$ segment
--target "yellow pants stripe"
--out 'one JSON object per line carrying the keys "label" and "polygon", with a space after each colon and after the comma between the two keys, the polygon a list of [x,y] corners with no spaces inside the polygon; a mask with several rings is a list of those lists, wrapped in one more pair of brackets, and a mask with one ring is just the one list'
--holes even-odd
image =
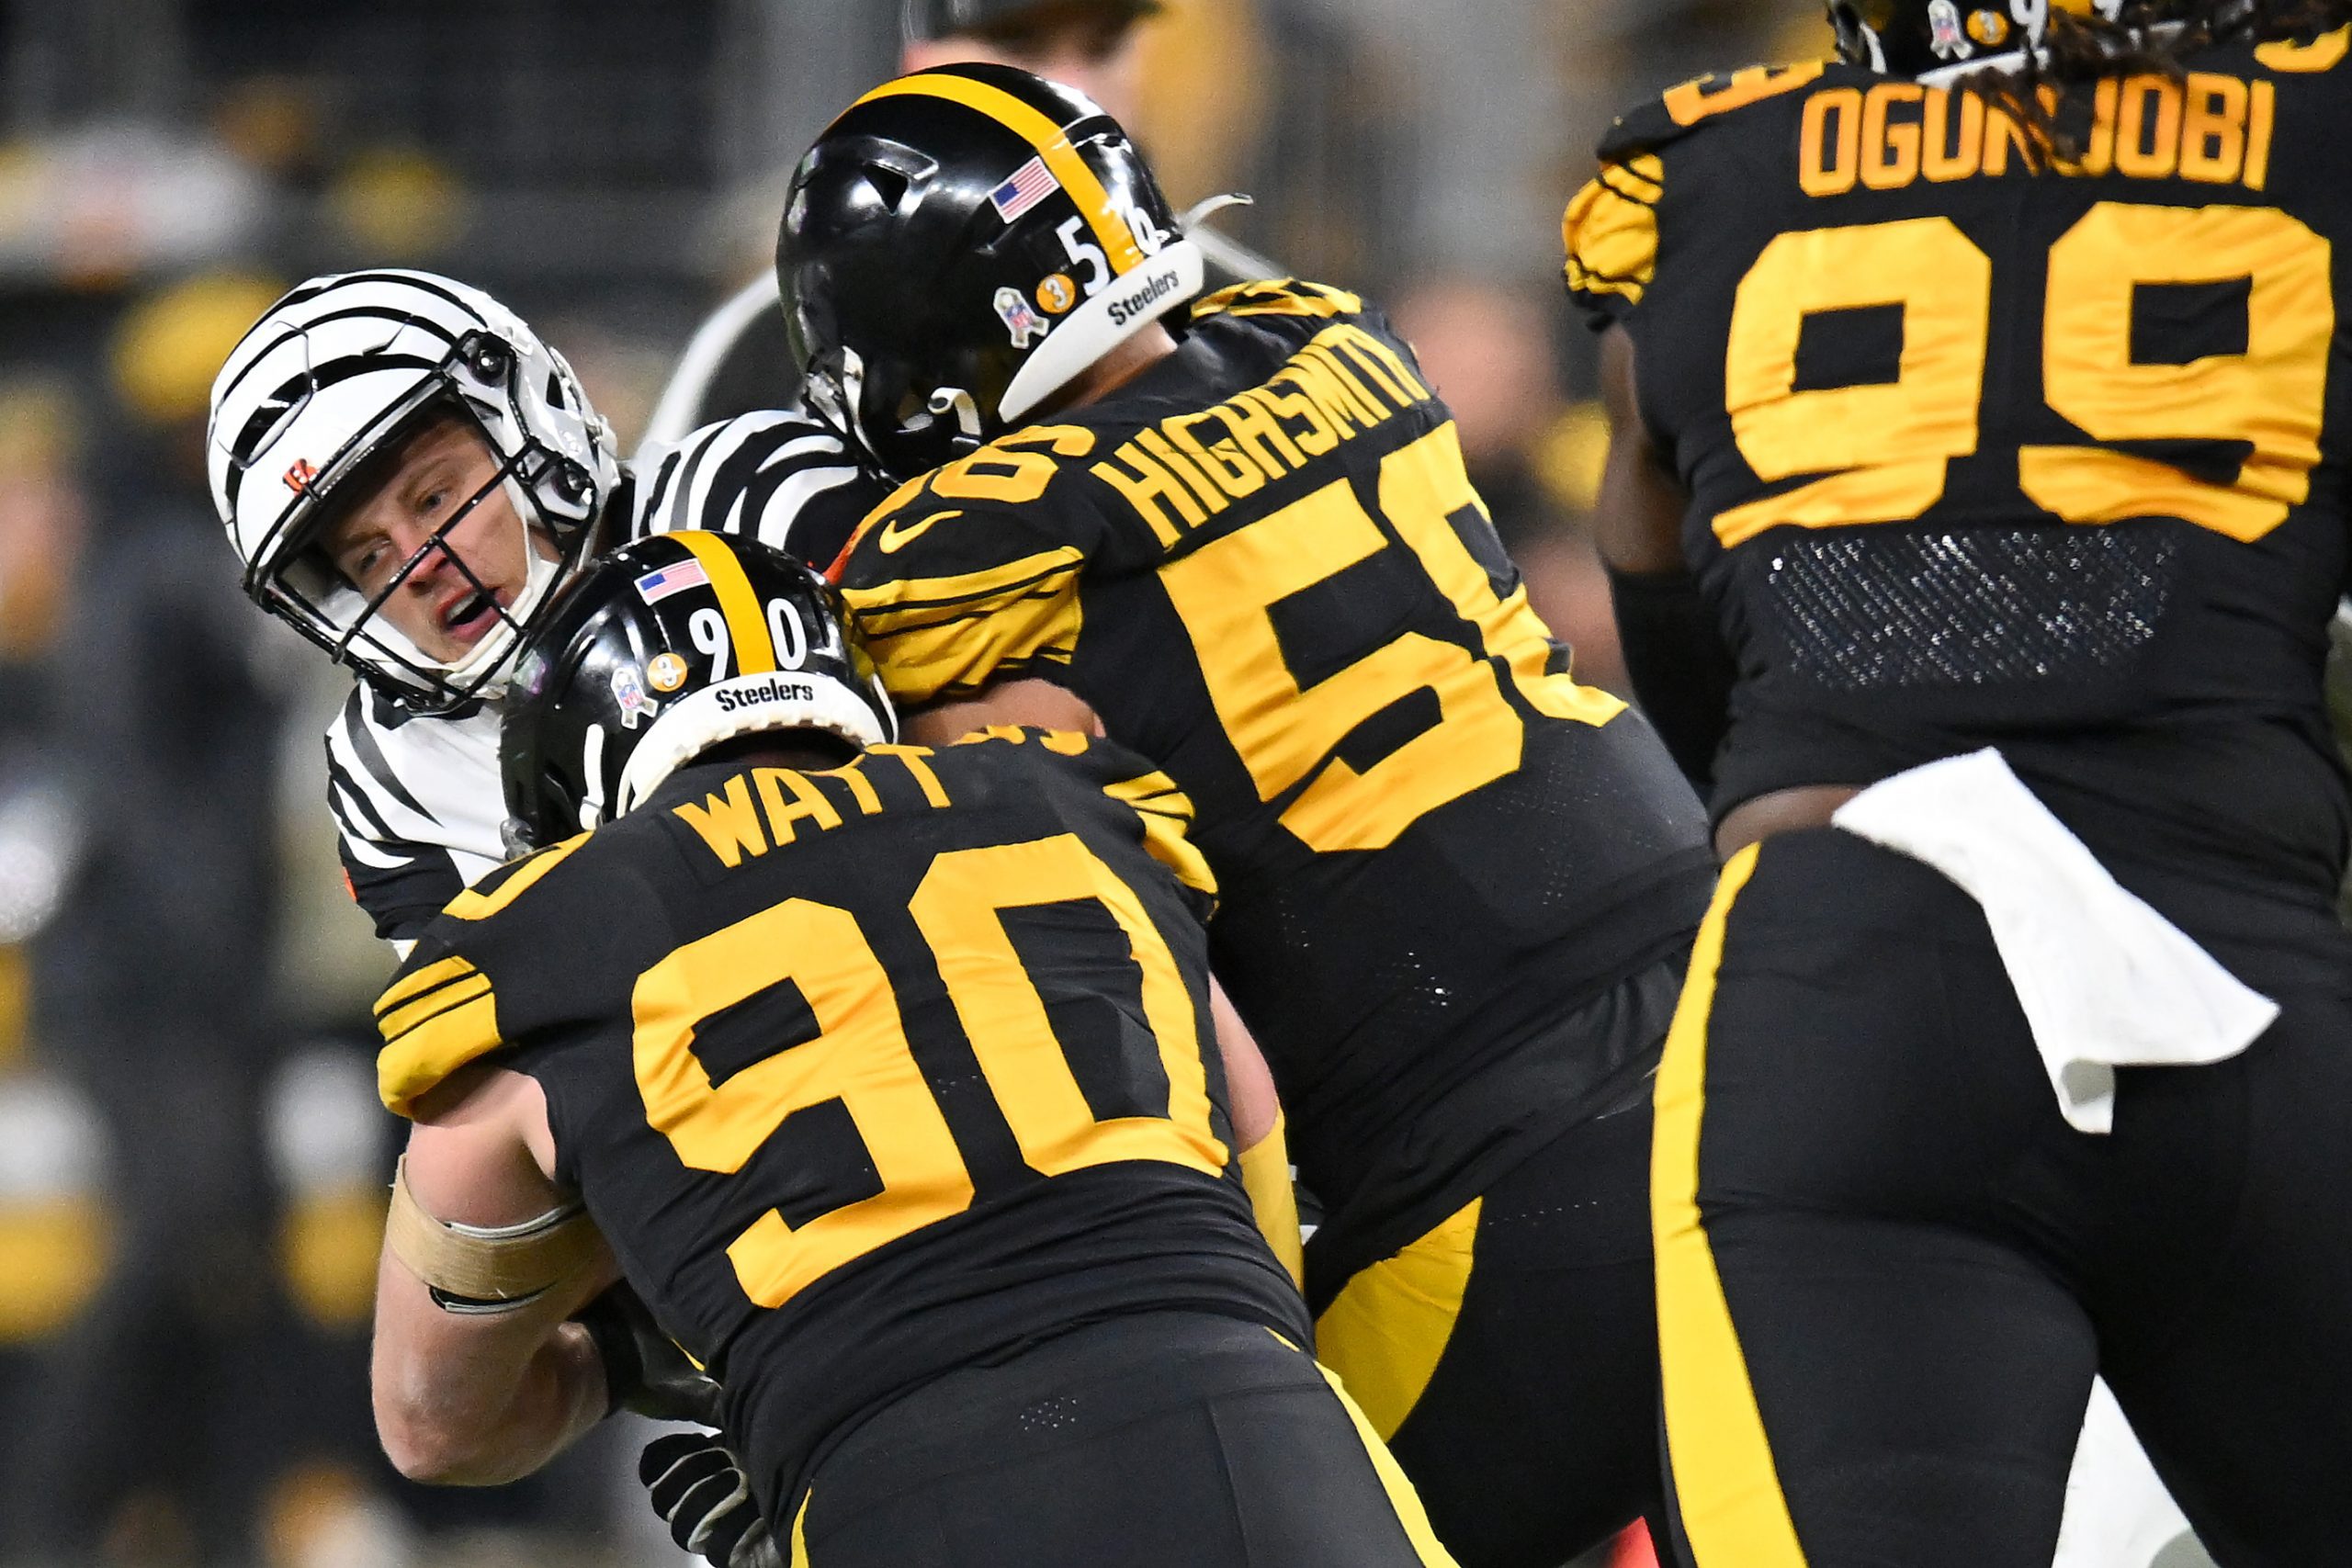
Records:
{"label": "yellow pants stripe", "polygon": [[806,1522],[810,1501],[813,1495],[813,1488],[804,1494],[792,1523],[789,1537],[789,1568],[811,1568],[806,1542]]}
{"label": "yellow pants stripe", "polygon": [[1419,1561],[1428,1568],[1460,1568],[1455,1560],[1437,1539],[1416,1491],[1364,1415],[1351,1397],[1340,1377],[1318,1364],[1319,1370],[1350,1416]]}
{"label": "yellow pants stripe", "polygon": [[1656,1082],[1652,1199],[1665,1417],[1676,1495],[1696,1568],[1804,1568],[1805,1559],[1789,1513],[1751,1382],[1697,1202],[1709,1025],[1730,908],[1753,873],[1758,849],[1751,844],[1728,862],[1697,939],[1690,972],[1673,1021]]}
{"label": "yellow pants stripe", "polygon": [[1317,1343],[1321,1359],[1362,1398],[1363,1409],[1384,1441],[1396,1436],[1425,1392],[1455,1328],[1474,1263],[1474,1240],[1483,1200],[1476,1200],[1393,1257],[1379,1261],[1352,1277],[1317,1322]]}

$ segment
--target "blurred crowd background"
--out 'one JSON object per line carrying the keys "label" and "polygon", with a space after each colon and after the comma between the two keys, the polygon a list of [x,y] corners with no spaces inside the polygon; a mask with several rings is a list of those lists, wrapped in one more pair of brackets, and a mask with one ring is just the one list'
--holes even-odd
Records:
{"label": "blurred crowd background", "polygon": [[[629,449],[696,321],[767,265],[786,170],[808,138],[899,58],[898,0],[0,0],[0,1563],[320,1565],[677,1562],[624,1471],[635,1446],[617,1434],[531,1483],[490,1494],[433,1493],[399,1483],[374,1448],[365,1393],[366,1321],[395,1125],[375,1104],[366,1007],[391,964],[344,893],[325,813],[322,728],[348,679],[245,603],[203,487],[202,427],[210,378],[230,344],[285,285],[314,272],[384,263],[430,266],[491,288],[569,355]],[[1227,190],[1257,197],[1216,222],[1290,269],[1385,301],[1455,409],[1476,475],[1543,608],[1600,684],[1623,684],[1603,586],[1581,531],[1602,453],[1590,350],[1559,293],[1557,220],[1611,115],[1645,93],[1709,69],[1826,51],[1815,0],[1172,0],[1136,34],[1137,131],[1180,208]]]}

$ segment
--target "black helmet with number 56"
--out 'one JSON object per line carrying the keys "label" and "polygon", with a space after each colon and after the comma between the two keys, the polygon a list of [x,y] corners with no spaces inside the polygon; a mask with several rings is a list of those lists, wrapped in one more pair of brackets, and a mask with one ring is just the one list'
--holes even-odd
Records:
{"label": "black helmet with number 56", "polygon": [[820,137],[796,170],[780,233],[776,266],[796,355],[808,378],[810,405],[845,430],[886,472],[906,479],[949,461],[1025,420],[1120,343],[1199,295],[1204,263],[1121,127],[1085,96],[1010,66],[966,64],[905,75],[865,95]]}
{"label": "black helmet with number 56", "polygon": [[1888,74],[1913,78],[1982,67],[2041,48],[2054,10],[2114,20],[2126,0],[1832,0],[1827,8],[1843,60]]}
{"label": "black helmet with number 56", "polygon": [[615,818],[640,804],[677,768],[720,743],[758,732],[808,729],[835,735],[862,749],[895,739],[896,717],[869,661],[850,633],[836,592],[806,566],[754,540],[685,530],[648,537],[605,556],[582,575],[525,646],[513,679],[500,745],[510,850],[544,847]]}

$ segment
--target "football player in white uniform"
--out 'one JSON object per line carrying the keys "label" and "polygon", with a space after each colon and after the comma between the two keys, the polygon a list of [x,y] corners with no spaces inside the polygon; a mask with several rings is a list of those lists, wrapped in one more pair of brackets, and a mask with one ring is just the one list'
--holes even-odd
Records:
{"label": "football player in white uniform", "polygon": [[747,535],[823,565],[882,494],[828,430],[797,412],[761,412],[707,427],[623,466],[609,424],[591,407],[567,362],[513,313],[480,290],[429,273],[384,269],[314,277],[277,302],[230,355],[213,387],[209,443],[212,497],[243,563],[245,592],[360,677],[327,737],[331,805],[353,894],[384,936],[403,946],[451,897],[507,858],[497,765],[498,703],[521,637],[564,579],[592,555],[631,537],[695,526]]}

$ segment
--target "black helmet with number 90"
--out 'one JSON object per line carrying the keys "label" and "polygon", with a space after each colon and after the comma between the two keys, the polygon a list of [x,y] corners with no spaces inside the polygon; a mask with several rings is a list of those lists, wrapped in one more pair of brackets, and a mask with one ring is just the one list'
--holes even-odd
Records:
{"label": "black helmet with number 90", "polygon": [[1085,96],[1010,66],[966,64],[909,74],[867,93],[820,136],[796,170],[779,237],[776,269],[796,355],[808,378],[811,406],[847,432],[887,473],[907,479],[954,459],[1026,418],[1119,344],[1202,292],[1204,263],[1120,126]]}
{"label": "black helmet with number 90", "polygon": [[832,734],[862,749],[895,739],[896,718],[871,664],[850,633],[836,592],[804,564],[755,540],[685,530],[639,540],[600,559],[579,578],[526,646],[515,670],[502,730],[501,756],[511,850],[544,847],[615,818],[640,804],[677,768],[720,743],[758,732],[806,729]]}

